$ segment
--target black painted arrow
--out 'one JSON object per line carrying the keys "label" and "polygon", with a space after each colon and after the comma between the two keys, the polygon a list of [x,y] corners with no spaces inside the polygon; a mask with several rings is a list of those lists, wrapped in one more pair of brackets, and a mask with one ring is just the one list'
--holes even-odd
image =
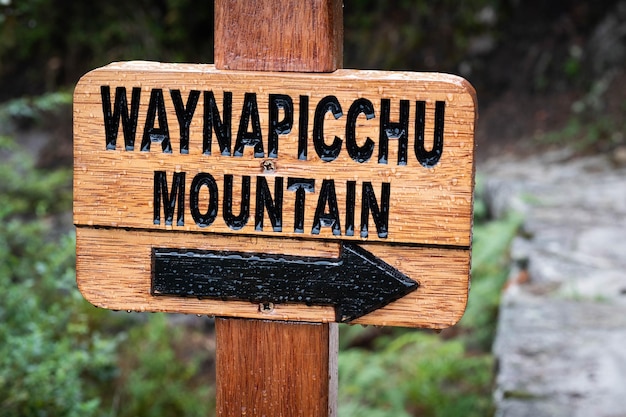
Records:
{"label": "black painted arrow", "polygon": [[256,303],[303,303],[309,305],[334,305],[337,322],[348,322],[387,305],[413,291],[418,287],[417,283],[359,246],[343,243],[339,259],[260,254],[225,251],[188,251],[169,249],[153,249],[152,284],[152,294],[230,300],[248,301]]}

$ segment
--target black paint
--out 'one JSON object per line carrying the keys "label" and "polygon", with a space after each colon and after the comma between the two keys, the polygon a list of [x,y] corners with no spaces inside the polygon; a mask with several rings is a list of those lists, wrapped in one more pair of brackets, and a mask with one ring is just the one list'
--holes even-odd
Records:
{"label": "black paint", "polygon": [[254,150],[254,157],[261,158],[265,156],[262,137],[262,132],[258,110],[257,97],[255,93],[245,93],[244,97],[244,101],[234,152],[234,156],[243,156],[245,146],[251,146]]}
{"label": "black paint", "polygon": [[324,132],[324,118],[326,113],[331,112],[334,118],[338,119],[343,116],[341,105],[335,96],[325,96],[318,104],[315,111],[313,126],[313,137],[314,147],[318,156],[325,162],[330,162],[336,159],[340,153],[342,145],[342,140],[335,135],[332,145],[328,145],[325,143]]}
{"label": "black paint", "polygon": [[407,100],[400,100],[399,122],[390,122],[390,99],[381,99],[381,109],[379,139],[379,151],[378,164],[388,164],[388,143],[389,139],[398,139],[398,165],[406,165],[408,157],[408,130],[410,102]]}
{"label": "black paint", "polygon": [[180,139],[180,154],[189,154],[189,137],[190,135],[189,131],[191,123],[200,95],[200,91],[195,90],[191,90],[187,99],[187,103],[186,107],[183,103],[180,90],[170,90],[170,93],[178,121],[179,125]]}
{"label": "black paint", "polygon": [[362,191],[363,195],[361,215],[361,228],[360,235],[363,239],[368,237],[368,219],[370,210],[372,214],[379,238],[387,238],[388,234],[389,204],[390,205],[390,183],[382,183],[381,186],[382,193],[381,198],[381,204],[379,208],[377,201],[371,182],[364,182],[362,186]]}
{"label": "black paint", "polygon": [[[311,233],[316,235],[320,233],[321,227],[331,227],[332,233],[337,236],[341,235],[341,227],[340,223],[338,205],[335,188],[334,180],[323,180],[313,222]],[[328,205],[328,211],[325,210]]]}
{"label": "black paint", "polygon": [[[151,143],[161,143],[163,153],[172,153],[166,111],[162,89],[152,89],[149,103],[141,146],[141,152],[149,152]],[[159,128],[155,127],[155,118],[158,122]]]}
{"label": "black paint", "polygon": [[[331,179],[324,179],[316,196],[316,180],[312,178],[286,177],[286,191],[294,192],[285,197],[285,177],[255,176],[255,197],[251,195],[251,184],[252,176],[241,175],[241,195],[237,216],[233,210],[233,185],[234,177],[231,173],[224,176],[222,196],[217,182],[210,173],[200,172],[194,176],[189,187],[189,203],[191,216],[198,227],[204,228],[212,225],[217,218],[221,197],[223,223],[233,230],[239,230],[245,227],[249,219],[251,199],[255,198],[254,231],[264,231],[264,218],[266,211],[273,232],[282,233],[283,209],[284,199],[293,196],[294,210],[294,233],[304,233],[305,220],[310,213],[306,213],[306,194],[310,192],[317,201],[310,233],[318,236],[323,228],[329,228],[334,236],[342,236],[341,215],[335,181]],[[166,225],[172,225],[175,212],[178,212],[176,226],[184,226],[185,198],[185,172],[173,172],[171,188],[168,187],[168,177],[166,171],[154,171],[153,208],[153,223],[157,225],[161,224],[161,205],[163,208]],[[369,236],[368,223],[372,218],[379,238],[387,238],[389,231],[389,220],[391,185],[385,182],[381,183],[380,200],[377,199],[372,182],[362,182],[360,237],[365,238]],[[345,228],[345,236],[355,236],[356,181],[346,181]],[[267,178],[274,178],[273,194]]]}
{"label": "black paint", "polygon": [[[269,94],[269,131],[270,129],[268,140],[268,157],[273,158],[278,158],[278,136],[290,133],[293,125],[293,102],[290,96],[281,94]],[[279,110],[283,110],[284,116],[282,120],[278,121]]]}
{"label": "black paint", "polygon": [[223,217],[226,224],[231,230],[240,230],[246,225],[249,218],[250,208],[250,192],[251,176],[242,176],[242,188],[239,215],[235,216],[233,213],[233,195],[233,175],[227,173],[224,177],[224,190],[223,213]]}
{"label": "black paint", "polygon": [[223,156],[231,156],[231,145],[232,141],[231,131],[232,109],[232,92],[223,92],[223,118],[220,117],[220,113],[216,103],[214,95],[212,91],[204,91],[204,112],[203,141],[203,154],[207,155],[211,155],[212,141],[212,133],[214,130],[220,147],[220,151]]}
{"label": "black paint", "polygon": [[315,179],[293,178],[288,178],[287,187],[287,191],[295,191],[296,195],[295,203],[294,230],[295,233],[304,233],[305,206],[305,192],[313,193],[315,189]]}
{"label": "black paint", "polygon": [[427,168],[431,168],[439,162],[443,151],[444,137],[445,101],[436,101],[435,108],[435,120],[433,145],[430,151],[426,151],[425,146],[425,111],[426,103],[423,101],[416,101],[416,108],[415,141],[414,145],[416,157],[422,166]]}
{"label": "black paint", "polygon": [[[207,173],[199,173],[193,178],[190,189],[190,209],[192,217],[197,225],[200,227],[206,227],[211,225],[214,221],[217,215],[219,198],[217,183],[211,174]],[[207,187],[208,193],[207,209],[203,214],[200,210],[200,192],[202,187]]]}
{"label": "black paint", "polygon": [[351,158],[356,162],[363,163],[370,159],[374,149],[375,144],[373,140],[369,137],[366,138],[365,142],[362,146],[358,146],[356,139],[356,124],[359,114],[365,114],[367,121],[375,117],[373,104],[368,100],[364,98],[359,98],[352,103],[348,112],[346,126],[346,147]]}
{"label": "black paint", "polygon": [[299,95],[299,113],[298,136],[298,159],[306,161],[308,157],[308,136],[309,114],[309,96]]}
{"label": "black paint", "polygon": [[[291,134],[294,124],[295,111],[293,99],[290,95],[269,93],[265,102],[268,115],[266,123],[267,153],[264,148],[263,133],[256,93],[250,92],[244,94],[234,149],[231,153],[233,129],[232,122],[232,92],[224,91],[221,112],[212,90],[190,90],[185,103],[179,89],[170,89],[170,99],[176,115],[180,134],[180,154],[189,154],[190,129],[202,93],[204,98],[203,113],[202,151],[204,155],[212,155],[213,132],[220,147],[221,156],[243,157],[246,147],[253,147],[254,158],[279,158],[279,136]],[[378,144],[371,137],[357,138],[357,123],[362,114],[369,121],[377,116],[375,107],[369,99],[361,97],[351,101],[345,121],[345,133],[346,151],[352,160],[361,164],[371,161],[374,150],[378,145],[377,164],[389,164],[389,139],[397,140],[397,166],[407,166],[409,157],[409,117],[411,101],[399,99],[397,120],[391,120],[391,99],[380,98],[380,114]],[[344,140],[336,135],[330,144],[326,143],[325,126],[327,112],[337,120],[343,117],[342,105],[335,95],[325,96],[315,104],[312,127],[309,126],[310,96],[299,95],[297,160],[308,161],[308,140],[312,140],[317,157],[326,162],[335,161],[341,153]],[[107,84],[100,86],[106,150],[115,150],[121,121],[126,151],[134,151],[134,147],[140,108],[141,87],[133,87],[129,106],[126,87],[116,87],[114,99]],[[438,164],[442,156],[444,144],[445,101],[435,101],[434,124],[432,146],[428,146],[425,136],[426,124],[426,102],[417,100],[415,104],[415,125],[413,143],[415,158],[422,167],[431,168]],[[140,150],[149,153],[152,143],[160,143],[163,153],[172,153],[172,148],[163,89],[155,88],[150,90],[150,97],[146,107],[145,121]]]}
{"label": "black paint", "polygon": [[256,181],[256,196],[255,219],[255,231],[263,231],[264,221],[264,208],[266,209],[274,232],[282,232],[282,217],[283,195],[283,177],[275,177],[274,192],[274,197],[273,199],[266,178],[259,176]]}
{"label": "black paint", "polygon": [[356,181],[347,181],[346,204],[346,223],[345,232],[346,236],[354,236],[355,207],[356,201]]}
{"label": "black paint", "polygon": [[121,117],[126,152],[127,151],[133,151],[136,133],[140,100],[141,89],[137,86],[132,89],[130,113],[128,108],[126,91],[126,87],[116,87],[113,110],[111,109],[110,86],[101,86],[101,94],[105,132],[106,146],[106,150],[115,150],[119,127]]}
{"label": "black paint", "polygon": [[168,189],[166,171],[154,171],[153,216],[153,224],[157,225],[161,224],[161,204],[163,201],[163,208],[166,225],[172,225],[176,204],[178,203],[177,219],[176,226],[184,226],[185,188],[185,172],[178,172],[173,174],[172,190],[170,194]]}
{"label": "black paint", "polygon": [[219,251],[191,251],[168,249],[153,249],[152,281],[151,294],[159,295],[245,301],[256,303],[302,303],[308,305],[329,305],[335,308],[336,322],[348,322],[381,308],[417,289],[419,284],[358,246],[343,243],[340,259],[334,259]]}

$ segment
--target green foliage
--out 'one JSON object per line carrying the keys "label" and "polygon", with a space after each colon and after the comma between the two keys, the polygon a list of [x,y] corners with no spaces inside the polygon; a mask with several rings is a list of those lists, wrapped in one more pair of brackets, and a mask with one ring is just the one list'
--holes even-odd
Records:
{"label": "green foliage", "polygon": [[84,385],[83,380],[92,380],[95,384],[106,381],[112,376],[115,340],[87,332],[87,319],[81,306],[85,304],[75,290],[74,275],[74,238],[69,234],[55,243],[44,238],[49,233],[45,217],[60,210],[66,210],[69,203],[69,172],[59,171],[51,175],[34,169],[30,158],[5,137],[0,142],[0,156],[3,160],[0,169],[3,181],[0,185],[0,289],[0,365],[0,408],[3,416],[96,416],[99,402],[94,390]]}
{"label": "green foliage", "polygon": [[52,91],[64,85],[74,84],[79,77],[90,69],[115,61],[137,59],[145,60],[211,62],[213,45],[213,2],[200,5],[190,0],[166,0],[158,2],[147,0],[132,1],[112,0],[105,2],[87,2],[67,0],[10,0],[0,3],[0,79],[10,79],[14,81],[0,89],[0,96],[41,93],[45,91]]}
{"label": "green foliage", "polygon": [[180,330],[170,328],[162,315],[150,315],[144,324],[127,315],[96,309],[88,304],[77,291],[75,280],[75,238],[73,232],[60,234],[50,228],[52,217],[71,208],[71,172],[67,169],[44,171],[35,169],[32,158],[9,138],[0,136],[0,173],[3,179],[0,186],[0,313],[0,415],[8,417],[51,416],[112,416],[211,415],[209,410],[213,408],[209,385],[204,381],[192,377],[208,353],[177,358],[176,347],[186,343]]}
{"label": "green foliage", "polygon": [[202,382],[201,366],[209,352],[196,352],[191,357],[179,358],[174,347],[183,345],[189,335],[181,328],[173,328],[164,314],[154,314],[145,325],[131,327],[128,339],[123,345],[121,354],[125,361],[124,369],[114,403],[119,405],[114,414],[120,417],[142,416],[147,417],[174,416],[205,417],[214,414],[215,407],[214,394],[211,386]]}
{"label": "green foliage", "polygon": [[411,331],[394,338],[384,338],[377,343],[381,346],[374,352],[357,349],[350,349],[340,353],[339,364],[340,388],[339,414],[343,417],[396,417],[416,415],[423,416],[485,416],[491,412],[491,378],[492,360],[489,355],[467,356],[462,342],[457,340],[445,341],[438,336],[417,331]]}
{"label": "green foliage", "polygon": [[[0,79],[13,81],[0,90],[0,100],[26,93],[37,94],[75,83],[80,76],[91,69],[116,61],[132,59],[183,62],[213,62],[213,2],[198,4],[190,0],[137,1],[111,0],[104,2],[84,2],[68,0],[8,0],[0,3]],[[451,0],[435,2],[409,0],[389,2],[385,0],[345,0],[344,14],[345,36],[345,61],[347,67],[436,69],[440,71],[455,71],[470,47],[471,40],[480,36],[496,38],[505,2],[501,0],[466,0],[462,2]]]}
{"label": "green foliage", "polygon": [[611,115],[599,114],[596,112],[582,112],[572,114],[563,128],[558,130],[538,135],[535,139],[539,144],[563,147],[566,146],[578,153],[597,152],[609,151],[619,146],[623,146],[626,142],[625,138],[626,124],[623,120]]}
{"label": "green foliage", "polygon": [[71,203],[71,171],[67,169],[51,173],[35,169],[32,158],[17,147],[11,139],[0,136],[0,176],[4,179],[0,184],[0,258],[0,275],[8,279],[21,280],[28,280],[43,276],[52,268],[66,268],[62,271],[65,275],[73,264],[67,253],[58,254],[59,247],[41,240],[41,236],[47,232],[44,217],[68,208]]}
{"label": "green foliage", "polygon": [[[35,169],[32,157],[16,145],[10,138],[0,136],[0,160],[4,160],[0,167],[0,175],[3,180],[0,184],[0,219],[5,219],[0,226],[0,234],[7,236],[13,236],[18,240],[22,240],[23,250],[28,250],[28,243],[34,243],[27,240],[22,239],[18,233],[9,233],[7,229],[19,227],[24,228],[37,229],[42,227],[43,223],[26,223],[18,222],[15,218],[18,214],[22,217],[34,215],[40,217],[66,209],[70,206],[72,198],[71,189],[71,170],[63,169],[50,172]],[[37,253],[27,252],[31,257]],[[36,246],[33,250],[40,250]]]}
{"label": "green foliage", "polygon": [[610,77],[605,77],[594,81],[584,96],[572,104],[569,117],[563,128],[552,131],[538,134],[534,139],[539,145],[548,145],[561,147],[566,146],[578,153],[599,152],[610,151],[626,144],[626,122],[623,116],[626,111],[626,101],[610,105],[605,96],[611,85]]}
{"label": "green foliage", "polygon": [[[0,105],[0,124],[1,122],[0,132],[7,133],[7,126],[18,124],[40,124],[47,114],[58,115],[59,109],[71,107],[72,101],[72,93],[64,91],[58,91],[34,97],[22,97],[11,100]],[[11,140],[6,141],[8,144]]]}
{"label": "green foliage", "polygon": [[471,289],[465,314],[458,326],[466,330],[466,344],[469,348],[484,351],[489,351],[495,334],[497,313],[499,307],[501,290],[508,277],[507,255],[510,242],[516,234],[523,220],[521,216],[515,213],[511,213],[502,219],[475,225],[473,234],[472,273]]}

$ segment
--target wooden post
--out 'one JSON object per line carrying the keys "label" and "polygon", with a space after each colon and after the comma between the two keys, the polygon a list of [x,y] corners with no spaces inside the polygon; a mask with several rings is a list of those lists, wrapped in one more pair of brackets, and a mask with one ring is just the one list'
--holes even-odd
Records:
{"label": "wooden post", "polygon": [[215,0],[215,65],[219,69],[266,71],[322,72],[331,72],[342,67],[343,53],[343,5],[341,0],[309,0],[305,1],[289,0],[285,1],[267,0],[244,1],[238,0]]}
{"label": "wooden post", "polygon": [[217,318],[216,322],[217,336],[217,415],[226,417],[255,416],[282,416],[323,417],[336,415],[337,377],[337,345],[338,339],[336,323],[330,324]]}
{"label": "wooden post", "polygon": [[[248,416],[318,417],[336,416],[338,335],[337,323],[307,323],[217,318],[216,323],[217,348],[216,353],[217,373],[217,415],[225,417]],[[231,0],[215,0],[215,59],[217,68],[235,70],[317,72],[330,72],[342,66],[343,21],[341,0],[282,1],[266,0],[249,1]]]}

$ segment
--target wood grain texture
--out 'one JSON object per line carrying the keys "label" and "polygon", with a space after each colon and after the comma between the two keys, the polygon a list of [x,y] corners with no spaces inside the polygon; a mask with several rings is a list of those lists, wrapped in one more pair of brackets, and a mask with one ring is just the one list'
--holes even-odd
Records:
{"label": "wood grain texture", "polygon": [[261,320],[222,319],[216,319],[216,329],[218,336],[216,349],[217,383],[216,389],[217,415],[221,417],[261,416],[288,417],[319,417],[336,416],[337,373],[328,373],[328,368],[335,369],[338,349],[337,324],[274,322],[269,323]]}
{"label": "wood grain texture", "polygon": [[[269,321],[219,318],[215,327],[218,342],[217,361],[217,416],[234,416],[244,415],[271,416],[335,417],[337,410],[338,378],[338,331],[335,323],[310,324],[299,322],[281,323]],[[251,2],[220,0],[216,2],[215,52],[217,68],[227,69],[293,71],[332,71],[341,66],[343,42],[342,0],[316,0],[305,2],[291,2],[280,4],[266,0]],[[283,242],[276,242],[275,249],[282,253]],[[257,311],[267,314],[268,310],[262,308]],[[336,244],[329,247],[337,250]]]}
{"label": "wood grain texture", "polygon": [[310,0],[298,2],[289,8],[289,3],[281,3],[270,0],[243,1],[235,0],[222,0],[215,3],[215,64],[220,69],[268,71],[329,72],[342,67],[343,52],[343,9],[341,1],[331,0]]}
{"label": "wood grain texture", "polygon": [[[191,234],[182,232],[147,231],[77,227],[77,280],[80,291],[88,301],[99,307],[115,310],[170,312],[228,317],[241,317],[266,320],[320,322],[331,322],[336,319],[333,307],[309,306],[302,304],[274,304],[273,309],[265,311],[257,304],[242,302],[151,295],[151,255],[153,247],[166,248],[255,252],[261,247],[268,254],[338,258],[340,245],[332,242],[269,238],[252,236]],[[439,329],[451,326],[461,318],[467,301],[470,254],[469,249],[451,249],[363,243],[362,247],[419,283],[419,288],[405,297],[354,321],[355,324],[430,328]]]}
{"label": "wood grain texture", "polygon": [[[114,309],[184,312],[222,316],[311,321],[333,321],[332,308],[280,305],[267,318],[251,303],[228,303],[149,296],[151,247],[229,250],[263,253],[297,247],[294,256],[309,250],[312,255],[323,257],[331,246],[337,254],[340,240],[352,240],[420,283],[420,289],[412,294],[358,320],[365,324],[442,328],[457,322],[465,307],[468,286],[472,212],[475,97],[473,90],[463,79],[448,75],[339,70],[332,74],[305,74],[220,71],[209,65],[169,64],[135,62],[112,64],[83,76],[75,91],[75,114],[74,220],[78,227],[78,280],[82,291],[92,303]],[[444,146],[440,161],[432,168],[425,168],[412,159],[404,166],[397,165],[397,146],[390,140],[388,165],[372,161],[357,163],[343,150],[334,162],[320,160],[309,141],[307,161],[298,160],[298,123],[288,135],[280,135],[278,157],[270,158],[277,168],[269,174],[260,165],[269,158],[255,158],[250,148],[240,157],[220,155],[214,142],[212,155],[202,154],[203,103],[200,99],[190,126],[189,154],[180,154],[177,118],[168,91],[179,88],[184,102],[191,90],[214,91],[218,102],[224,90],[233,92],[233,143],[245,92],[255,92],[261,99],[271,93],[290,94],[296,102],[301,93],[311,97],[311,104],[332,93],[347,107],[358,97],[369,97],[379,113],[380,97],[389,97],[392,102],[424,100],[427,104],[425,137],[434,135],[432,108],[436,100],[446,101]],[[340,211],[346,206],[346,183],[371,181],[378,199],[383,181],[391,185],[388,237],[380,239],[369,216],[369,237],[335,235],[329,227],[322,227],[319,234],[310,233],[319,195],[310,192],[305,203],[304,233],[294,232],[295,205],[293,192],[284,189],[283,230],[277,233],[267,226],[258,231],[252,218],[240,231],[229,228],[222,218],[223,206],[220,201],[214,223],[201,228],[192,220],[187,196],[184,225],[153,224],[154,171],[165,171],[171,184],[174,172],[186,172],[185,188],[188,192],[195,174],[209,171],[221,189],[225,174],[234,175],[234,202],[241,195],[240,178],[245,175],[252,176],[252,188],[258,176],[266,179],[273,193],[276,178],[314,178],[317,184],[332,178]],[[123,133],[120,125],[117,150],[106,150],[101,91],[101,85],[127,88],[140,87],[141,93],[135,151],[124,151]],[[173,153],[165,154],[157,143],[146,153],[139,150],[150,94],[153,88],[163,89]],[[374,120],[358,120],[358,138],[379,138],[379,124]],[[345,138],[345,121],[326,120],[325,135]],[[259,100],[260,123],[265,133],[268,124],[267,105]],[[399,120],[397,106],[392,106],[390,120]],[[356,203],[355,216],[358,228],[361,205]],[[254,216],[256,200],[251,196],[250,214]],[[409,124],[409,141],[413,138],[414,125]],[[360,187],[356,187],[356,202],[361,199]],[[310,121],[314,116],[314,104],[308,111]],[[85,227],[106,227],[92,231]],[[338,215],[344,223],[345,212]],[[131,265],[127,253],[134,257]],[[307,136],[313,135],[309,125]]]}
{"label": "wood grain texture", "polygon": [[[75,169],[74,174],[75,199],[74,218],[77,225],[235,234],[246,234],[331,240],[380,241],[405,244],[448,245],[469,247],[471,238],[474,156],[475,94],[470,85],[459,77],[442,74],[345,70],[339,70],[331,74],[303,74],[221,71],[210,65],[169,64],[132,62],[114,64],[89,72],[77,85],[74,96]],[[237,214],[242,176],[252,176],[252,192],[250,213],[255,214],[254,188],[258,177],[265,177],[273,195],[276,177],[284,180],[282,230],[278,233],[266,224],[260,231],[251,219],[242,229],[234,230],[222,220],[223,204],[219,200],[217,217],[209,227],[200,227],[191,217],[188,199],[191,182],[198,173],[209,173],[215,179],[221,199],[225,174],[234,176],[234,207]],[[204,101],[201,95],[189,128],[189,152],[180,153],[179,125],[170,90],[179,90],[184,104],[192,90],[213,92],[220,110],[224,91],[232,92],[232,143],[235,147],[245,93],[256,93],[265,154],[256,158],[251,147],[245,147],[242,156],[221,155],[214,133],[211,156],[203,152]],[[140,88],[141,92],[134,151],[126,151],[120,122],[116,150],[107,150],[105,134],[101,86],[110,86],[112,102],[116,87],[126,87],[129,103],[132,87]],[[154,171],[164,171],[171,189],[174,172],[185,172],[186,207],[184,225],[154,225]],[[390,138],[387,163],[379,163],[381,98],[390,99],[390,121],[399,121],[399,100],[408,100],[410,107],[408,127],[408,160],[406,165],[398,165],[398,141]],[[421,165],[413,151],[417,101],[425,101],[425,148],[433,146],[435,101],[445,102],[445,115],[443,151],[437,164],[428,168]],[[370,182],[380,205],[383,182],[391,185],[388,236],[379,238],[370,215],[368,239],[362,239],[358,231],[363,197],[361,188],[363,182]],[[313,124],[316,104],[329,95],[337,96],[344,114],[337,121],[327,112],[324,124],[325,143],[332,143],[334,135],[344,142],[338,157],[330,162],[322,160],[313,146]],[[163,153],[160,143],[153,143],[148,152],[139,151],[153,89],[162,89],[172,153]],[[290,133],[278,136],[278,152],[275,158],[268,158],[268,94],[286,94],[294,100],[294,122]],[[373,103],[375,116],[371,121],[359,115],[356,128],[358,147],[369,137],[375,143],[371,158],[364,162],[356,162],[346,149],[346,120],[349,107],[359,98],[366,98]],[[319,235],[311,232],[323,180],[334,180],[342,229],[340,234],[335,234],[331,227],[322,227]],[[304,232],[295,232],[295,193],[286,189],[288,178],[315,179],[315,192],[306,194]],[[298,159],[300,95],[309,97],[308,124],[306,133],[308,155],[306,160]],[[355,234],[349,237],[346,230],[347,183],[356,181]],[[261,165],[270,159],[276,170],[267,173]],[[202,195],[201,210],[206,211],[208,197]]]}

